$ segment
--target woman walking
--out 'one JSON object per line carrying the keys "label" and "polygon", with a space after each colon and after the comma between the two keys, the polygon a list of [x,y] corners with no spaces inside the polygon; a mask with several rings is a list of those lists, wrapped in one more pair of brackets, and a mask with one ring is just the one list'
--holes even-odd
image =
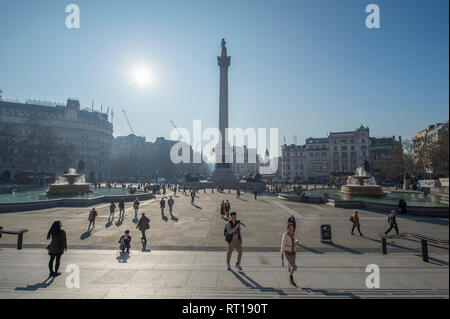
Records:
{"label": "woman walking", "polygon": [[296,261],[295,262],[296,257],[296,253],[295,249],[299,242],[298,238],[294,231],[294,224],[287,224],[287,231],[283,234],[282,238],[281,247],[281,257],[283,261],[283,266],[285,257],[288,263],[288,270],[290,274],[290,281],[293,286],[297,286],[296,285],[293,279],[293,273],[297,270]]}
{"label": "woman walking", "polygon": [[353,224],[351,232],[351,235],[354,235],[354,229],[357,228],[360,235],[360,236],[364,236],[363,235],[360,230],[360,225],[359,220],[358,211],[355,211],[351,217],[350,218],[350,222],[351,220]]}
{"label": "woman walking", "polygon": [[[47,240],[51,240],[50,244],[47,247],[50,258],[49,264],[50,276],[58,276],[62,274],[58,271],[59,269],[61,256],[67,249],[67,243],[66,232],[62,228],[62,223],[59,221],[55,221],[52,225],[47,235]],[[55,266],[53,272],[53,264],[55,260]]]}

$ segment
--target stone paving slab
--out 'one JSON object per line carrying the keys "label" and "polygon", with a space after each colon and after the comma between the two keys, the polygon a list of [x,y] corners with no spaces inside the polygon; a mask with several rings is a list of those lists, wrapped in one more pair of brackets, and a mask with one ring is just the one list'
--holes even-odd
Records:
{"label": "stone paving slab", "polygon": [[[113,250],[72,250],[63,255],[61,269],[63,274],[51,281],[48,285],[44,282],[48,275],[47,264],[49,259],[44,249],[26,249],[19,251],[12,249],[0,249],[0,298],[199,298],[374,298],[401,297],[448,298],[449,278],[448,255],[438,255],[435,262],[425,264],[417,254],[393,254],[385,256],[378,254],[367,254],[355,255],[343,253],[328,253],[324,254],[298,253],[297,260],[299,271],[295,273],[295,280],[300,288],[294,288],[289,282],[287,268],[282,268],[279,253],[257,253],[245,252],[243,258],[244,272],[226,270],[223,252],[168,251],[154,251],[150,252],[132,251],[126,262],[119,262],[117,252]],[[67,275],[64,271],[69,264],[77,264],[80,269],[80,289],[66,289],[65,279]],[[365,282],[367,275],[365,269],[368,264],[377,264],[380,268],[380,289],[366,289]]]}

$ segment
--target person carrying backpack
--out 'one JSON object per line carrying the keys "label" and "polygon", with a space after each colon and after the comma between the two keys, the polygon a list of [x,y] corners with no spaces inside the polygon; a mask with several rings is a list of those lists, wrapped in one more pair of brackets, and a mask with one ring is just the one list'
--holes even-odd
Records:
{"label": "person carrying backpack", "polygon": [[225,239],[228,244],[227,259],[227,269],[231,271],[230,262],[233,250],[236,249],[238,252],[238,254],[236,266],[239,271],[242,271],[241,263],[242,251],[242,238],[240,228],[240,221],[236,219],[238,213],[234,212],[230,212],[231,220],[227,222],[226,226],[224,230]]}
{"label": "person carrying backpack", "polygon": [[148,217],[147,218],[143,212],[142,215],[137,224],[136,228],[140,230],[142,234],[142,236],[141,240],[146,243],[147,241],[145,231],[149,229],[150,227],[150,220]]}

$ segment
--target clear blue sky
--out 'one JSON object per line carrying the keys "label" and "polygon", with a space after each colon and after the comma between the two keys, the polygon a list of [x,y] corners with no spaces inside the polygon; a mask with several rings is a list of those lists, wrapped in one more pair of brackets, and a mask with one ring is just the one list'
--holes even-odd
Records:
{"label": "clear blue sky", "polygon": [[[304,0],[284,1],[216,0],[68,1],[0,0],[0,84],[6,98],[29,98],[65,102],[68,96],[79,98],[82,106],[89,107],[94,99],[96,108],[111,106],[115,111],[114,136],[130,134],[121,110],[125,108],[136,132],[152,140],[158,136],[170,136],[170,120],[191,130],[193,118],[202,120],[203,127],[218,126],[218,98],[219,70],[216,62],[222,36],[227,39],[228,52],[232,58],[229,73],[229,95],[230,127],[278,127],[281,140],[284,134],[289,144],[296,133],[300,144],[309,136],[324,137],[329,131],[352,130],[362,124],[370,127],[372,136],[402,135],[409,138],[428,124],[449,120],[449,0]],[[128,73],[138,64],[146,64],[152,71],[154,80],[151,86],[141,91],[129,78]],[[79,4],[81,12],[81,28],[77,30],[65,28],[65,6],[70,3]],[[365,6],[371,3],[379,4],[381,11],[381,29],[366,29],[365,24]]]}

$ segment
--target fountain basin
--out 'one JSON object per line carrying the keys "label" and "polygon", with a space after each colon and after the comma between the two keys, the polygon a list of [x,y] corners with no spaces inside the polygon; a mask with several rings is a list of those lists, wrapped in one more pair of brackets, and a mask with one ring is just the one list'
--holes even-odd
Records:
{"label": "fountain basin", "polygon": [[79,195],[88,193],[91,191],[90,186],[90,184],[85,183],[87,184],[51,184],[48,191],[47,192],[48,195]]}
{"label": "fountain basin", "polygon": [[383,191],[382,187],[378,186],[358,185],[343,185],[340,192],[343,194],[347,195],[362,196],[381,197],[385,195]]}

